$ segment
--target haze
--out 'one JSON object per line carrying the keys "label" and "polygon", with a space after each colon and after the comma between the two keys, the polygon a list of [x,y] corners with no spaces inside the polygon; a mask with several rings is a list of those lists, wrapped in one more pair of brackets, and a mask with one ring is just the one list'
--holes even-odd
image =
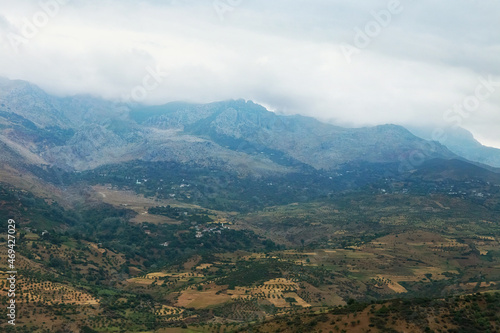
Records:
{"label": "haze", "polygon": [[30,81],[51,93],[59,95],[88,94],[118,100],[127,98],[142,85],[151,71],[158,73],[159,80],[149,82],[147,93],[139,97],[141,103],[156,104],[179,100],[205,102],[237,98],[251,99],[279,113],[308,115],[343,126],[365,126],[388,123],[430,127],[461,126],[471,131],[482,144],[500,147],[498,128],[500,121],[500,22],[498,18],[500,3],[495,1],[316,1],[283,0],[149,1],[67,1],[46,0],[16,2],[0,1],[0,76]]}

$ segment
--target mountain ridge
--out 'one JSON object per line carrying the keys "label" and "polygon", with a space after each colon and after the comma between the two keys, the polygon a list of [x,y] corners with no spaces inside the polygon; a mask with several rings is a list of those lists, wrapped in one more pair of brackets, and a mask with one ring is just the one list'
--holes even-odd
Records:
{"label": "mountain ridge", "polygon": [[2,79],[0,83],[0,139],[11,147],[17,145],[26,148],[26,163],[47,164],[67,170],[87,170],[103,165],[135,160],[157,161],[195,162],[206,166],[217,165],[244,175],[253,174],[285,173],[311,167],[318,170],[332,170],[346,163],[361,161],[372,163],[394,163],[407,158],[413,151],[423,150],[427,159],[440,158],[449,159],[457,156],[438,143],[431,150],[427,141],[412,134],[400,125],[385,125],[361,128],[345,128],[322,122],[314,118],[298,115],[282,116],[267,110],[263,106],[242,99],[200,104],[174,102],[159,106],[125,105],[83,95],[60,98],[48,94],[36,86],[27,82]]}
{"label": "mountain ridge", "polygon": [[[465,129],[460,127],[452,128],[454,127],[444,128],[444,132],[439,141],[442,144],[454,153],[468,160],[488,165],[493,167],[500,168],[500,149],[483,145],[479,141],[475,139],[472,133]],[[427,140],[432,139],[432,133],[433,129],[427,128],[417,128],[410,127],[409,130],[415,135]]]}

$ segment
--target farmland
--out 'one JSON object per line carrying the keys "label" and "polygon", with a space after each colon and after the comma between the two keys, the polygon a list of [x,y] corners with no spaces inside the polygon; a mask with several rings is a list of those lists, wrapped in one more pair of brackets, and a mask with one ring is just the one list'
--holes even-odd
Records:
{"label": "farmland", "polygon": [[[196,189],[181,180],[175,187],[176,196],[151,196],[109,183],[93,184],[88,189],[88,204],[74,209],[67,209],[50,200],[42,200],[26,192],[6,188],[0,197],[3,211],[14,212],[19,219],[19,243],[16,264],[21,273],[18,286],[19,325],[29,332],[70,331],[85,327],[88,332],[210,332],[251,331],[252,327],[264,332],[304,330],[342,330],[358,332],[388,329],[416,331],[424,321],[433,330],[458,327],[461,323],[448,317],[462,310],[467,295],[481,295],[466,302],[476,302],[480,313],[485,316],[484,325],[495,327],[495,318],[490,316],[486,304],[495,304],[496,300],[485,299],[500,289],[500,234],[496,191],[484,198],[452,195],[442,192],[427,193],[428,188],[420,183],[413,193],[403,192],[397,185],[383,184],[385,192],[375,185],[313,200],[295,201],[253,209],[216,210],[186,197]],[[414,308],[414,315],[395,311],[396,301]],[[475,191],[487,192],[491,185],[471,182]],[[5,301],[7,288],[3,283],[0,297]],[[431,309],[437,313],[435,319],[426,313]],[[0,246],[6,247],[5,238],[0,238]],[[7,259],[2,252],[0,259],[5,264]]]}

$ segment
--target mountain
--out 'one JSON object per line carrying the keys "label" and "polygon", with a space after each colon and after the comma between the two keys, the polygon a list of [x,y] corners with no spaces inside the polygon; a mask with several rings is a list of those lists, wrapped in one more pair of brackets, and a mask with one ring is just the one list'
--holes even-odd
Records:
{"label": "mountain", "polygon": [[[419,139],[402,127],[394,125],[386,125],[369,128],[344,128],[323,123],[313,118],[298,116],[282,116],[268,111],[264,108],[250,101],[237,100],[201,105],[194,105],[173,103],[162,106],[139,108],[131,111],[131,118],[144,125],[162,129],[175,129],[210,140],[229,149],[254,154],[263,153],[279,164],[299,162],[320,169],[332,170],[342,164],[355,161],[364,161],[377,163],[394,162],[409,155],[412,151],[425,149],[425,141]],[[428,158],[454,156],[445,148],[438,145],[436,151],[426,151]]]}
{"label": "mountain", "polygon": [[466,181],[471,179],[500,184],[500,174],[486,169],[459,159],[441,160],[443,159],[435,159],[433,160],[427,161],[421,165],[417,171],[413,173],[413,176],[421,176],[427,179],[437,180],[450,179],[448,180]]}
{"label": "mountain", "polygon": [[[445,129],[444,134],[440,140],[440,143],[445,146],[454,153],[468,160],[484,164],[495,167],[500,167],[500,149],[485,146],[478,142],[470,132],[465,129],[458,127],[455,128],[449,127]],[[430,140],[432,137],[432,129],[428,128],[409,128],[412,133],[424,139]]]}
{"label": "mountain", "polygon": [[[0,220],[15,219],[19,241],[15,261],[19,276],[17,305],[19,324],[23,332],[83,332],[116,331],[138,332],[185,328],[200,332],[227,331],[341,331],[412,329],[419,332],[461,327],[467,332],[484,331],[498,326],[499,294],[477,295],[497,290],[500,283],[500,253],[499,249],[500,175],[494,168],[462,158],[440,144],[417,137],[401,126],[390,125],[362,128],[342,128],[307,117],[278,115],[251,101],[233,100],[204,104],[178,102],[155,106],[119,104],[90,96],[56,97],[29,83],[2,79],[0,83]],[[0,236],[0,246],[8,248],[8,238]],[[1,299],[8,299],[5,287],[0,293]],[[7,259],[0,272],[9,271]],[[454,295],[469,295],[464,301]]]}
{"label": "mountain", "polygon": [[392,163],[406,159],[413,151],[423,151],[426,159],[455,157],[443,146],[434,144],[434,149],[429,149],[426,141],[413,135],[401,126],[387,125],[368,128],[343,128],[324,123],[310,117],[278,115],[250,101],[234,100],[205,104],[174,103],[158,106],[123,105],[88,96],[56,97],[27,82],[2,79],[0,83],[0,141],[24,157],[24,163],[40,165],[47,164],[67,170],[88,170],[103,165],[135,160],[152,161],[191,162],[206,166],[216,166],[245,175],[281,174],[305,168],[332,170],[349,162]]}

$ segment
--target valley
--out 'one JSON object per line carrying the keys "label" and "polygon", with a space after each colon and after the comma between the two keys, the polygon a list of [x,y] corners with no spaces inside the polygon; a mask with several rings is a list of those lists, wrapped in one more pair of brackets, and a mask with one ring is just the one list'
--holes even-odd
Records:
{"label": "valley", "polygon": [[[500,327],[500,220],[500,170],[464,159],[438,144],[431,145],[395,124],[349,130],[300,116],[280,116],[250,101],[236,100],[206,104],[172,103],[160,106],[119,106],[103,100],[79,96],[60,100],[25,82],[3,82],[0,121],[0,220],[15,219],[17,224],[16,266],[19,271],[16,300],[18,312],[17,327],[1,326],[5,332],[395,332],[496,332]],[[0,302],[7,302],[7,252],[0,252]],[[425,149],[425,159],[409,169],[401,166],[415,150]],[[29,110],[24,101],[35,99],[40,114]],[[7,248],[7,235],[1,235],[0,247]]]}

